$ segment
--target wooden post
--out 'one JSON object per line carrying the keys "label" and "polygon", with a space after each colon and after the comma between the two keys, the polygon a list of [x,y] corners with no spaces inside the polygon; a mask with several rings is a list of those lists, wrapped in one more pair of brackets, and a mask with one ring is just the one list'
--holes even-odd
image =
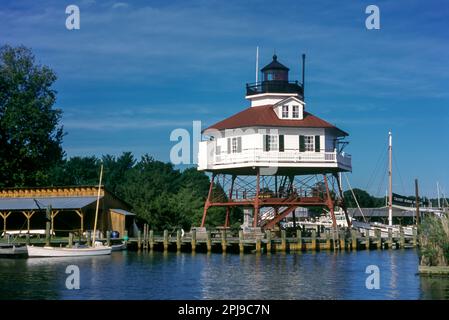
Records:
{"label": "wooden post", "polygon": [[141,250],[142,240],[141,238],[142,234],[141,236],[141,232],[139,229],[137,237],[137,246],[138,250]]}
{"label": "wooden post", "polygon": [[302,251],[302,246],[303,248],[302,241],[302,233],[301,229],[298,229],[296,232],[297,240],[298,250],[301,251]]}
{"label": "wooden post", "polygon": [[377,249],[381,249],[382,248],[382,244],[381,231],[380,229],[375,229],[375,233],[377,242]]}
{"label": "wooden post", "polygon": [[368,250],[370,250],[370,234],[368,229],[367,228],[365,235],[365,248]]}
{"label": "wooden post", "polygon": [[331,244],[331,238],[329,230],[326,230],[325,232],[326,244],[326,248],[327,250],[331,250],[332,249]]}
{"label": "wooden post", "polygon": [[91,231],[87,231],[86,233],[87,241],[87,246],[88,246],[90,247],[92,243],[91,238]]}
{"label": "wooden post", "polygon": [[405,240],[403,227],[401,225],[400,227],[400,240],[399,244],[400,248],[404,248]]}
{"label": "wooden post", "polygon": [[261,240],[259,236],[256,239],[256,253],[260,254],[261,252]]}
{"label": "wooden post", "polygon": [[153,230],[149,230],[149,246],[150,250],[153,250],[154,246],[154,232]]}
{"label": "wooden post", "polygon": [[111,245],[111,233],[108,229],[106,232],[106,238],[107,240],[106,245],[109,246]]}
{"label": "wooden post", "polygon": [[312,230],[311,233],[311,250],[316,250],[317,246],[316,245],[316,230]]}
{"label": "wooden post", "polygon": [[206,240],[207,252],[210,253],[212,249],[211,233],[210,230],[207,230],[206,235]]}
{"label": "wooden post", "polygon": [[48,220],[46,223],[45,238],[46,239],[45,242],[45,246],[50,246],[50,237],[51,239],[50,228],[51,224]]}
{"label": "wooden post", "polygon": [[285,230],[281,230],[281,252],[286,252],[287,247],[286,242],[286,232]]}
{"label": "wooden post", "polygon": [[10,216],[11,212],[5,213],[1,213],[0,211],[0,215],[3,219],[3,237],[6,238],[7,225],[6,222],[7,218]]}
{"label": "wooden post", "polygon": [[244,252],[244,246],[243,241],[244,239],[243,230],[239,230],[239,250],[242,255]]}
{"label": "wooden post", "polygon": [[192,252],[195,252],[196,250],[196,229],[192,230],[192,237],[191,242]]}
{"label": "wooden post", "polygon": [[221,230],[221,236],[222,252],[225,253],[226,253],[227,245],[226,235],[226,231],[225,230]]}
{"label": "wooden post", "polygon": [[352,239],[351,248],[353,250],[357,250],[357,234],[356,230],[351,230],[351,235]]}
{"label": "wooden post", "polygon": [[177,246],[177,250],[178,252],[181,251],[181,243],[182,245],[181,238],[181,230],[178,229],[177,232],[177,236],[176,240]]}
{"label": "wooden post", "polygon": [[30,235],[28,232],[26,235],[26,244],[29,245],[30,245]]}
{"label": "wooden post", "polygon": [[340,250],[345,250],[346,248],[346,236],[344,230],[341,230],[340,233]]}
{"label": "wooden post", "polygon": [[267,253],[271,253],[272,249],[271,230],[270,232],[270,230],[266,230],[266,234],[267,242],[266,247]]}
{"label": "wooden post", "polygon": [[390,227],[388,230],[388,249],[391,249],[393,245],[393,237],[392,230]]}
{"label": "wooden post", "polygon": [[69,233],[68,246],[70,248],[74,247],[73,246],[73,237],[74,237],[73,233]]}
{"label": "wooden post", "polygon": [[163,243],[164,251],[167,251],[168,249],[169,242],[168,241],[168,230],[164,230],[163,235]]}

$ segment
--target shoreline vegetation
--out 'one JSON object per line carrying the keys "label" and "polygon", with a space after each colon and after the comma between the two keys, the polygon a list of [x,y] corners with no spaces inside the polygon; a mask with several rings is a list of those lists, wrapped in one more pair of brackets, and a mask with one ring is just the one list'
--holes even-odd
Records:
{"label": "shoreline vegetation", "polygon": [[449,275],[449,220],[447,212],[440,217],[432,216],[426,216],[423,220],[418,229],[418,237],[420,246],[419,255],[420,262],[419,265],[419,271],[421,274],[438,275]]}

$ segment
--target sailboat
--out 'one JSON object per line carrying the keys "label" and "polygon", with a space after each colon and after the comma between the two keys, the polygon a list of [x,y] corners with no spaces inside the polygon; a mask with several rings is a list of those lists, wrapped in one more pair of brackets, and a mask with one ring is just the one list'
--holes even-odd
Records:
{"label": "sailboat", "polygon": [[92,244],[94,245],[90,247],[88,246],[62,247],[52,247],[48,246],[42,247],[31,246],[27,246],[28,254],[29,257],[72,257],[87,256],[110,255],[112,250],[111,246],[106,246],[96,241],[96,229],[98,217],[99,205],[101,191],[101,187],[103,171],[103,164],[101,164],[100,177],[99,181],[97,199],[94,226]]}
{"label": "sailboat", "polygon": [[[384,224],[377,222],[370,223],[353,220],[353,228],[357,229],[363,233],[373,236],[375,235],[375,230],[377,229],[381,231],[381,237],[385,238],[389,236],[389,232],[392,232],[394,236],[394,234],[399,234],[401,225],[393,225],[393,203],[392,180],[392,173],[393,168],[392,163],[392,134],[390,130],[389,135],[388,153],[389,159],[389,167],[388,174],[389,182],[387,207],[388,209],[388,224]],[[412,226],[404,226],[403,229],[404,235],[409,236],[413,235],[414,227]],[[358,201],[353,193],[354,198]],[[361,210],[360,206],[359,208],[360,212]]]}

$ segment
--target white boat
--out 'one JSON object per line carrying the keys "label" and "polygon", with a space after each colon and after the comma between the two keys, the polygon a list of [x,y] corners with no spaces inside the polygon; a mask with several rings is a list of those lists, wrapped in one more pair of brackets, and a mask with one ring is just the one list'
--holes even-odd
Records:
{"label": "white boat", "polygon": [[26,246],[17,245],[13,244],[0,244],[0,256],[8,257],[12,257],[17,256],[27,255],[27,250]]}
{"label": "white boat", "polygon": [[28,257],[72,257],[87,256],[110,255],[113,247],[109,246],[105,246],[101,243],[96,241],[96,230],[98,215],[100,194],[101,190],[101,186],[103,171],[103,163],[101,166],[99,183],[98,188],[97,203],[96,207],[93,237],[92,241],[93,245],[92,247],[86,246],[62,247],[51,247],[47,246],[43,247],[33,246],[27,246],[28,252]]}
{"label": "white boat", "polygon": [[31,246],[27,246],[28,254],[29,257],[68,257],[87,256],[110,255],[113,248],[107,246],[85,247],[74,247],[70,248],[66,247],[45,247]]}
{"label": "white boat", "polygon": [[119,243],[121,244],[117,244],[111,245],[112,252],[113,251],[117,251],[126,250],[127,248],[126,244],[124,243]]}

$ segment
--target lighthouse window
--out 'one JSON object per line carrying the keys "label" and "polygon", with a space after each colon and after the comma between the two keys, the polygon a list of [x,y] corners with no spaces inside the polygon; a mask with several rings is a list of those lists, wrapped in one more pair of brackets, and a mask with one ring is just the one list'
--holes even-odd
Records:
{"label": "lighthouse window", "polygon": [[234,137],[236,138],[232,138],[232,153],[240,153],[242,149],[241,144],[241,137]]}
{"label": "lighthouse window", "polygon": [[278,151],[278,136],[276,135],[267,135],[266,138],[266,151]]}
{"label": "lighthouse window", "polygon": [[294,105],[293,107],[292,105],[292,118],[299,118],[299,107],[298,105]]}
{"label": "lighthouse window", "polygon": [[289,114],[289,106],[287,105],[283,105],[282,108],[282,118],[288,118]]}
{"label": "lighthouse window", "polygon": [[304,136],[305,147],[305,151],[311,151],[311,152],[315,151],[314,136]]}

